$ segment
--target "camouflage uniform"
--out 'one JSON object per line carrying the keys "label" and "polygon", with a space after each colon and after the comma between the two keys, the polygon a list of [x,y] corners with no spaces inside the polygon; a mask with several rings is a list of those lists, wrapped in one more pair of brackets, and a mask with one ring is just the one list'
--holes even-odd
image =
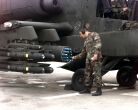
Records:
{"label": "camouflage uniform", "polygon": [[[101,69],[101,60],[100,62],[101,58],[101,40],[99,34],[95,32],[91,32],[93,33],[90,33],[88,37],[86,39],[84,43],[84,46],[81,52],[81,53],[76,56],[76,59],[80,59],[84,57],[86,57],[86,61],[85,74],[85,86],[90,86],[91,88],[91,77],[93,74],[94,73],[96,84],[96,87],[101,87],[102,85]],[[98,53],[96,54],[98,54],[98,60],[93,62],[91,59],[92,58],[94,54]]]}
{"label": "camouflage uniform", "polygon": [[138,29],[138,22],[134,21],[130,21],[123,23],[120,29],[120,30],[124,31],[122,30],[129,30]]}

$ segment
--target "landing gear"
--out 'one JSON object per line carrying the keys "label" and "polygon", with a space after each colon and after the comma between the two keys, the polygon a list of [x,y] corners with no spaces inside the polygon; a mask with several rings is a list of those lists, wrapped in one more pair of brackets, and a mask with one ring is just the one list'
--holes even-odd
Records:
{"label": "landing gear", "polygon": [[[132,88],[134,88],[136,83],[137,77],[136,71],[135,73],[133,69],[131,66],[123,66],[125,67],[121,67],[118,72],[116,77],[117,79],[117,81],[119,85],[120,86]],[[84,90],[85,87],[84,82],[84,70],[83,68],[81,69],[76,70],[76,71],[73,76],[72,79],[72,89],[77,91],[81,91]]]}
{"label": "landing gear", "polygon": [[77,91],[81,91],[84,90],[85,87],[84,82],[84,69],[80,69],[76,70],[76,71],[72,77],[72,86],[73,90]]}
{"label": "landing gear", "polygon": [[[84,83],[84,68],[83,68],[76,70],[76,71],[72,77],[72,89],[76,91],[82,91],[86,89],[86,87]],[[93,76],[90,77],[90,81],[89,84],[90,82],[90,87],[92,87],[93,83]]]}
{"label": "landing gear", "polygon": [[117,76],[117,82],[118,82],[120,86],[129,87],[130,87],[130,88],[135,86],[137,78],[136,74],[131,66],[125,66],[123,67],[118,71]]}

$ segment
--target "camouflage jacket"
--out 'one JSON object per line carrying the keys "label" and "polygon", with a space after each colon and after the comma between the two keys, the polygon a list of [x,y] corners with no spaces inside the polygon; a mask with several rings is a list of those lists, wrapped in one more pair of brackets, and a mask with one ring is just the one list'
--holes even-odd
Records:
{"label": "camouflage jacket", "polygon": [[126,30],[138,29],[138,22],[134,21],[129,21],[124,23],[123,23],[121,27],[120,28],[121,31]]}
{"label": "camouflage jacket", "polygon": [[85,57],[89,59],[90,59],[94,56],[93,55],[97,53],[99,56],[100,58],[101,56],[101,39],[98,33],[94,32],[91,32],[87,38],[85,40],[83,48],[80,54],[76,55],[76,59],[78,59],[85,58]]}

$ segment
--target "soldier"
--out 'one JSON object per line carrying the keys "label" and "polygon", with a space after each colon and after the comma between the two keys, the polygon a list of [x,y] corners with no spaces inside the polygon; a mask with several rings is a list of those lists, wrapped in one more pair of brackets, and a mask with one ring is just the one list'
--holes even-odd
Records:
{"label": "soldier", "polygon": [[121,19],[126,20],[128,20],[129,13],[130,11],[127,5],[125,4],[124,4],[122,9],[120,13],[121,15]]}
{"label": "soldier", "polygon": [[122,7],[120,2],[118,1],[120,0],[111,0],[111,4],[112,8],[113,18],[118,19],[120,19],[120,14]]}
{"label": "soldier", "polygon": [[92,77],[93,75],[96,82],[96,86],[97,88],[96,92],[92,93],[92,96],[97,96],[102,94],[102,89],[101,91],[102,84],[101,67],[101,40],[99,34],[95,32],[92,32],[88,31],[88,29],[90,25],[88,24],[87,23],[84,27],[84,28],[80,33],[80,37],[84,38],[85,39],[84,46],[80,54],[77,55],[72,57],[74,59],[80,59],[84,57],[86,57],[86,61],[85,65],[86,63],[84,78],[85,89],[79,92],[82,93],[89,93],[91,92],[91,88],[92,84],[91,85],[92,80],[91,76]]}
{"label": "soldier", "polygon": [[138,29],[138,22],[134,21],[128,21],[124,23],[123,23],[121,27],[120,28],[121,31],[126,30]]}

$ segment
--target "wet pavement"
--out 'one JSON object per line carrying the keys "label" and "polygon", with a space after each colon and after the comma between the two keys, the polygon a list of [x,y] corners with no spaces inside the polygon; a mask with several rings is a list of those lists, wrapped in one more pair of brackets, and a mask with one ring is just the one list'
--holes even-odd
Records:
{"label": "wet pavement", "polygon": [[[37,75],[26,74],[11,72],[0,72],[0,110],[133,110],[131,109],[136,110],[138,109],[138,86],[136,86],[136,89],[123,88],[119,88],[117,84],[109,83],[105,83],[105,85],[103,88],[103,94],[104,95],[95,97],[90,94],[80,94],[76,91],[70,90],[65,90],[64,88],[66,84],[70,84],[71,83],[71,79],[73,72],[68,71],[58,68],[57,67],[53,74]],[[95,90],[95,88],[92,89]]]}

